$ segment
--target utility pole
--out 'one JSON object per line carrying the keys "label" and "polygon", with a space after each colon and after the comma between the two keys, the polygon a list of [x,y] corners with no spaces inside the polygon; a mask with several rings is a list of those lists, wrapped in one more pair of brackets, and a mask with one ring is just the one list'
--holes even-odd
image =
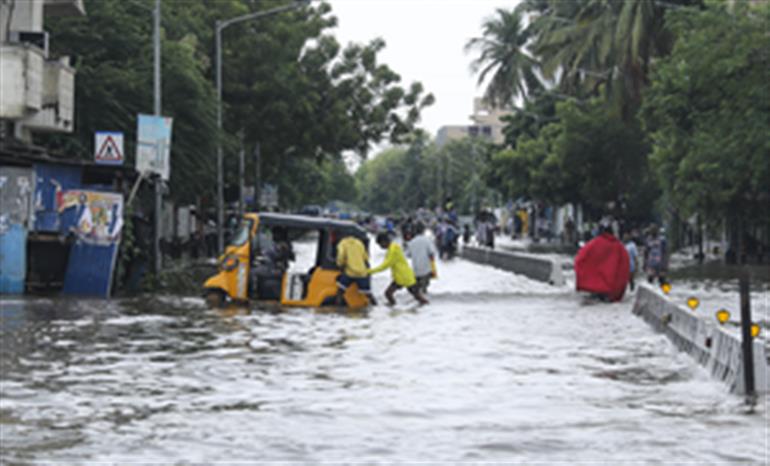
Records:
{"label": "utility pole", "polygon": [[217,166],[217,251],[223,251],[224,247],[224,198],[223,175],[223,156],[221,138],[223,137],[222,132],[222,65],[221,37],[223,25],[221,21],[217,20],[215,24],[216,71],[216,77],[217,99],[218,104],[217,109],[217,126],[220,131],[217,135],[217,152],[216,156]]}
{"label": "utility pole", "polygon": [[[160,36],[161,14],[161,0],[155,0],[155,6],[153,12],[153,16],[154,24],[153,28],[154,42],[154,115],[160,117],[161,115],[161,43]],[[159,273],[162,267],[162,256],[160,246],[161,235],[162,193],[162,185],[163,181],[162,176],[157,175],[155,182],[155,217],[154,254],[155,258],[154,265],[155,274]],[[159,146],[156,150],[161,150]]]}
{"label": "utility pole", "polygon": [[242,218],[245,211],[245,203],[244,199],[245,185],[245,150],[242,146],[239,153],[239,198],[238,202],[239,210],[239,219]]}
{"label": "utility pole", "polygon": [[223,136],[222,113],[222,34],[224,29],[234,24],[257,19],[304,7],[310,4],[310,0],[295,0],[293,3],[267,10],[253,12],[225,20],[216,20],[215,25],[215,56],[217,101],[217,125],[218,129],[217,140],[217,195],[218,201],[217,206],[218,216],[218,250],[222,251],[224,247],[224,202],[223,157],[222,140]]}
{"label": "utility pole", "polygon": [[259,142],[257,142],[254,149],[255,165],[254,197],[255,211],[259,211],[260,209],[261,180],[261,147]]}
{"label": "utility pole", "polygon": [[751,334],[752,318],[751,319],[750,285],[750,274],[747,265],[742,265],[739,280],[741,324],[743,370],[745,395],[747,404],[755,405],[757,398],[755,383],[753,348],[753,338]]}

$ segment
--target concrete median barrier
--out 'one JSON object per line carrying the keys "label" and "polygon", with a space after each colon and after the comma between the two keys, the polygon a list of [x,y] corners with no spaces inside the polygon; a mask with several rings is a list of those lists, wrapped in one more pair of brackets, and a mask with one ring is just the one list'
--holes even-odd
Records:
{"label": "concrete median barrier", "polygon": [[[710,372],[712,376],[726,383],[731,391],[740,394],[745,394],[741,340],[739,328],[720,326],[711,315],[699,315],[686,307],[677,305],[656,289],[642,283],[637,292],[632,312],[641,317],[654,328],[663,333],[681,350],[689,354]],[[768,393],[769,387],[768,376],[770,372],[765,341],[760,338],[753,341],[754,376],[757,393]]]}
{"label": "concrete median barrier", "polygon": [[491,266],[526,276],[533,279],[549,283],[561,287],[565,282],[561,262],[551,258],[547,258],[533,254],[495,250],[471,246],[463,246],[460,256],[470,261]]}

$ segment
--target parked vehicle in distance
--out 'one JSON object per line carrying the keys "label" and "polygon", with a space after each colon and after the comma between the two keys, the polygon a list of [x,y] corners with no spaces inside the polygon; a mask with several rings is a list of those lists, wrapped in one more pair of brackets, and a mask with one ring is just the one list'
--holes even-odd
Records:
{"label": "parked vehicle in distance", "polygon": [[322,216],[323,212],[323,208],[318,205],[304,205],[300,210],[298,215],[316,216],[314,217]]}

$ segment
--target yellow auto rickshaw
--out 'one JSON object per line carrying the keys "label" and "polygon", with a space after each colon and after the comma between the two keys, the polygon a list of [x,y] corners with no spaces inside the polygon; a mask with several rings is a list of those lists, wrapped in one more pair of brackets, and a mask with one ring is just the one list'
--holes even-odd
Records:
{"label": "yellow auto rickshaw", "polygon": [[[334,304],[337,291],[336,280],[340,272],[336,264],[336,244],[346,236],[355,236],[368,245],[367,232],[354,222],[307,216],[272,213],[247,213],[243,217],[238,229],[219,260],[219,272],[204,282],[204,295],[210,306],[219,307],[227,301],[246,302],[250,300],[277,303],[283,306],[316,307]],[[316,237],[315,260],[309,270],[300,272],[290,272],[288,262],[293,259],[292,241],[304,237]],[[351,308],[360,308],[368,305],[367,297],[354,286],[350,286],[344,295],[347,306]]]}

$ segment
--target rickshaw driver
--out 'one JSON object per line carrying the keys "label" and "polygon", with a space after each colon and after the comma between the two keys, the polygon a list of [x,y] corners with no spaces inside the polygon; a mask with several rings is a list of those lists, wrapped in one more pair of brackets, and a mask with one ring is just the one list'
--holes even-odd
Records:
{"label": "rickshaw driver", "polygon": [[353,236],[346,236],[337,244],[337,251],[336,264],[341,268],[341,272],[337,278],[337,292],[335,303],[338,307],[344,305],[344,293],[351,284],[355,283],[361,293],[365,294],[372,305],[376,305],[376,301],[371,291],[371,280],[368,274],[369,264],[367,251],[362,241]]}
{"label": "rickshaw driver", "polygon": [[255,258],[256,263],[252,269],[252,285],[256,295],[266,299],[280,299],[281,284],[284,272],[288,269],[288,263],[295,258],[288,235],[288,231],[284,228],[276,227],[274,229],[258,233],[259,243],[262,254]]}

